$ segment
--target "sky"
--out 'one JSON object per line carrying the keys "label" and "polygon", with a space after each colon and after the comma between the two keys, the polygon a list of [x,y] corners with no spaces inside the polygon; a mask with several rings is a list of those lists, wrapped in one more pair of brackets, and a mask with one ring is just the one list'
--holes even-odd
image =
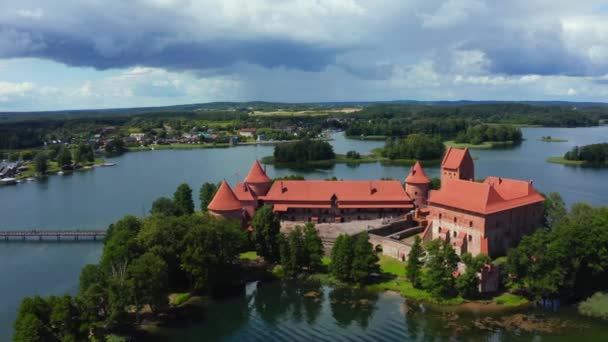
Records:
{"label": "sky", "polygon": [[295,102],[412,100],[551,100],[608,102],[608,1],[582,0],[372,0],[80,0],[0,0],[0,111],[22,111],[155,106],[220,101],[262,101]]}

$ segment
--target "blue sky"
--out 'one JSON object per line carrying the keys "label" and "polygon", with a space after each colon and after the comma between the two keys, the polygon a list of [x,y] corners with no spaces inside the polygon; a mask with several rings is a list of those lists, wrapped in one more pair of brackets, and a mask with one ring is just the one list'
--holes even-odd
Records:
{"label": "blue sky", "polygon": [[498,1],[468,0],[237,0],[205,1],[183,0],[78,1],[26,0],[14,1],[0,0],[0,110],[44,110],[151,106],[201,102],[259,100],[293,102],[391,100],[400,99],[435,100],[531,100],[608,101],[608,1],[522,0]]}

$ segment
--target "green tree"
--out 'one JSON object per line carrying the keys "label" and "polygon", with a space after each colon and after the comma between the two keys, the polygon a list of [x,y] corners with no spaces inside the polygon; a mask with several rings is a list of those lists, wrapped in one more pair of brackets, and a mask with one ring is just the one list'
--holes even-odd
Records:
{"label": "green tree", "polygon": [[461,296],[468,299],[474,299],[478,297],[480,280],[478,274],[482,267],[491,261],[489,257],[484,254],[480,254],[474,257],[469,253],[466,253],[461,256],[461,259],[466,266],[466,271],[456,279],[455,286]]}
{"label": "green tree", "polygon": [[233,265],[237,259],[245,243],[244,234],[237,221],[227,220],[221,220],[211,217],[207,217],[191,227],[185,238],[186,244],[185,249],[181,257],[181,268],[190,276],[194,290],[212,289],[234,278]]}
{"label": "green tree", "polygon": [[95,159],[94,152],[91,145],[83,144],[85,143],[79,143],[74,150],[73,154],[74,162],[77,163],[94,162]]}
{"label": "green tree", "polygon": [[422,242],[419,236],[416,235],[414,242],[409,253],[406,268],[406,274],[408,278],[412,284],[414,288],[420,288],[422,284],[421,283],[422,269],[423,263],[422,259],[423,253]]}
{"label": "green tree", "polygon": [[131,263],[128,270],[128,276],[133,285],[134,291],[134,304],[138,313],[145,304],[149,304],[153,311],[167,304],[168,280],[168,274],[167,265],[163,259],[152,253],[146,252]]}
{"label": "green tree", "polygon": [[322,267],[322,259],[324,255],[324,249],[322,241],[318,234],[314,224],[309,222],[304,227],[304,244],[306,253],[307,265],[310,271],[319,271]]}
{"label": "green tree", "polygon": [[457,265],[458,258],[448,241],[433,240],[428,242],[425,248],[427,252],[426,271],[423,276],[422,281],[423,287],[436,297],[450,297],[455,295],[455,281],[453,275]]}
{"label": "green tree", "polygon": [[136,237],[141,228],[141,224],[140,220],[133,216],[126,216],[110,226],[107,233],[101,258],[101,265],[110,275],[118,278],[122,281],[125,280],[128,265],[141,254],[141,249],[136,240]]}
{"label": "green tree", "polygon": [[365,232],[358,234],[354,240],[354,247],[353,245],[354,253],[351,268],[351,278],[354,282],[361,283],[372,273],[378,271],[378,258],[374,252],[372,244],[369,241],[368,233],[365,230]]}
{"label": "green tree", "polygon": [[127,150],[122,139],[118,138],[108,141],[105,145],[104,150],[106,155],[109,156],[117,156],[122,154],[126,152]]}
{"label": "green tree", "polygon": [[256,252],[270,262],[277,262],[280,258],[278,242],[278,236],[280,233],[280,221],[278,216],[273,211],[271,206],[266,205],[256,211],[250,225],[253,227],[252,239],[254,241]]}
{"label": "green tree", "polygon": [[303,233],[300,227],[297,227],[287,234],[287,238],[282,242],[280,248],[282,253],[286,255],[281,255],[281,260],[285,273],[289,276],[295,276],[302,268],[306,263],[306,254],[303,236]]}
{"label": "green tree", "polygon": [[177,207],[180,211],[182,215],[190,215],[194,213],[194,203],[192,197],[192,190],[187,183],[182,183],[177,189],[174,195],[173,201]]}
{"label": "green tree", "polygon": [[65,147],[62,147],[57,156],[57,162],[60,167],[64,167],[71,166],[72,164],[72,155],[69,149],[69,148]]}
{"label": "green tree", "polygon": [[19,160],[19,153],[15,152],[10,152],[8,155],[8,160],[11,162],[15,162]]}
{"label": "green tree", "polygon": [[202,212],[203,211],[207,211],[207,207],[215,195],[218,189],[218,188],[217,184],[212,183],[208,182],[204,182],[199,191],[199,198]]}
{"label": "green tree", "polygon": [[14,324],[13,341],[18,342],[48,341],[48,333],[44,325],[37,316],[31,313],[27,313],[18,316]]}
{"label": "green tree", "polygon": [[351,269],[354,256],[354,239],[350,236],[342,233],[335,241],[331,251],[330,273],[339,280],[347,281],[351,279],[352,274]]}
{"label": "green tree", "polygon": [[72,297],[68,295],[65,295],[61,297],[53,297],[49,298],[50,309],[49,324],[55,336],[58,336],[61,341],[76,341],[76,335],[80,326],[79,317],[79,311]]}
{"label": "green tree", "polygon": [[180,216],[181,212],[180,208],[176,205],[174,201],[166,197],[161,197],[153,202],[150,212],[152,215],[175,216]]}
{"label": "green tree", "polygon": [[45,152],[38,152],[35,157],[33,162],[35,170],[40,174],[43,175],[48,171],[48,158]]}
{"label": "green tree", "polygon": [[545,196],[544,209],[544,225],[548,228],[556,226],[566,217],[567,213],[566,207],[564,202],[560,194],[556,192],[552,192]]}

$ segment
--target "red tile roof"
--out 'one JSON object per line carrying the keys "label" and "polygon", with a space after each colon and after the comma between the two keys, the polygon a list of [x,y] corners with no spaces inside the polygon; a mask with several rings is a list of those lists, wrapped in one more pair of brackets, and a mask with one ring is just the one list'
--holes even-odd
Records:
{"label": "red tile roof", "polygon": [[238,131],[241,132],[249,132],[254,133],[258,130],[255,128],[242,128]]}
{"label": "red tile roof", "polygon": [[260,164],[258,160],[256,160],[253,164],[249,172],[244,181],[247,183],[269,183],[271,182],[270,178],[266,175],[266,173]]}
{"label": "red tile roof", "polygon": [[424,170],[418,161],[417,161],[413,167],[411,169],[409,174],[405,180],[406,183],[419,184],[426,184],[431,183],[431,179],[427,176]]}
{"label": "red tile roof", "polygon": [[242,205],[226,181],[223,181],[214,197],[208,206],[208,209],[214,211],[233,211],[242,209]]}
{"label": "red tile roof", "polygon": [[240,202],[241,201],[252,201],[256,198],[254,198],[255,194],[253,190],[245,183],[240,182],[242,183],[237,183],[237,184],[234,189],[234,193]]}
{"label": "red tile roof", "polygon": [[488,177],[483,183],[457,179],[447,179],[440,190],[434,190],[430,192],[429,205],[441,205],[482,214],[489,214],[514,208],[544,201],[544,199],[534,188],[530,182],[508,179],[492,177]]}
{"label": "red tile roof", "polygon": [[462,164],[465,159],[471,157],[469,153],[468,148],[463,149],[459,149],[448,147],[441,164],[442,168],[455,169],[459,168]]}
{"label": "red tile roof", "polygon": [[334,194],[338,207],[365,208],[386,208],[391,207],[408,208],[412,207],[411,199],[405,192],[402,185],[399,181],[330,181],[311,180],[307,181],[276,181],[272,186],[267,195],[260,198],[265,201],[290,207],[302,206],[307,207],[314,205],[331,205]]}

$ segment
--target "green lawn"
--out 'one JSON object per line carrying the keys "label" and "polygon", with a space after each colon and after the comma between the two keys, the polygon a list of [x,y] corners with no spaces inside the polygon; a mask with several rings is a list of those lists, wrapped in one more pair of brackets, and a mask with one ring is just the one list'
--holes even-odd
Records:
{"label": "green lawn", "polygon": [[584,161],[568,160],[562,157],[551,157],[546,160],[546,161],[550,163],[579,166],[585,164],[585,162]]}
{"label": "green lawn", "polygon": [[247,252],[241,253],[239,257],[240,257],[241,260],[255,260],[260,259],[255,251],[249,251]]}
{"label": "green lawn", "polygon": [[504,305],[510,307],[520,306],[528,303],[529,301],[525,298],[518,295],[507,293],[505,293],[501,295],[494,298],[493,299],[494,302],[498,304]]}
{"label": "green lawn", "polygon": [[405,277],[405,271],[406,263],[390,257],[382,255],[380,255],[380,259],[378,263],[380,266],[380,270],[384,273],[395,275],[399,277]]}

